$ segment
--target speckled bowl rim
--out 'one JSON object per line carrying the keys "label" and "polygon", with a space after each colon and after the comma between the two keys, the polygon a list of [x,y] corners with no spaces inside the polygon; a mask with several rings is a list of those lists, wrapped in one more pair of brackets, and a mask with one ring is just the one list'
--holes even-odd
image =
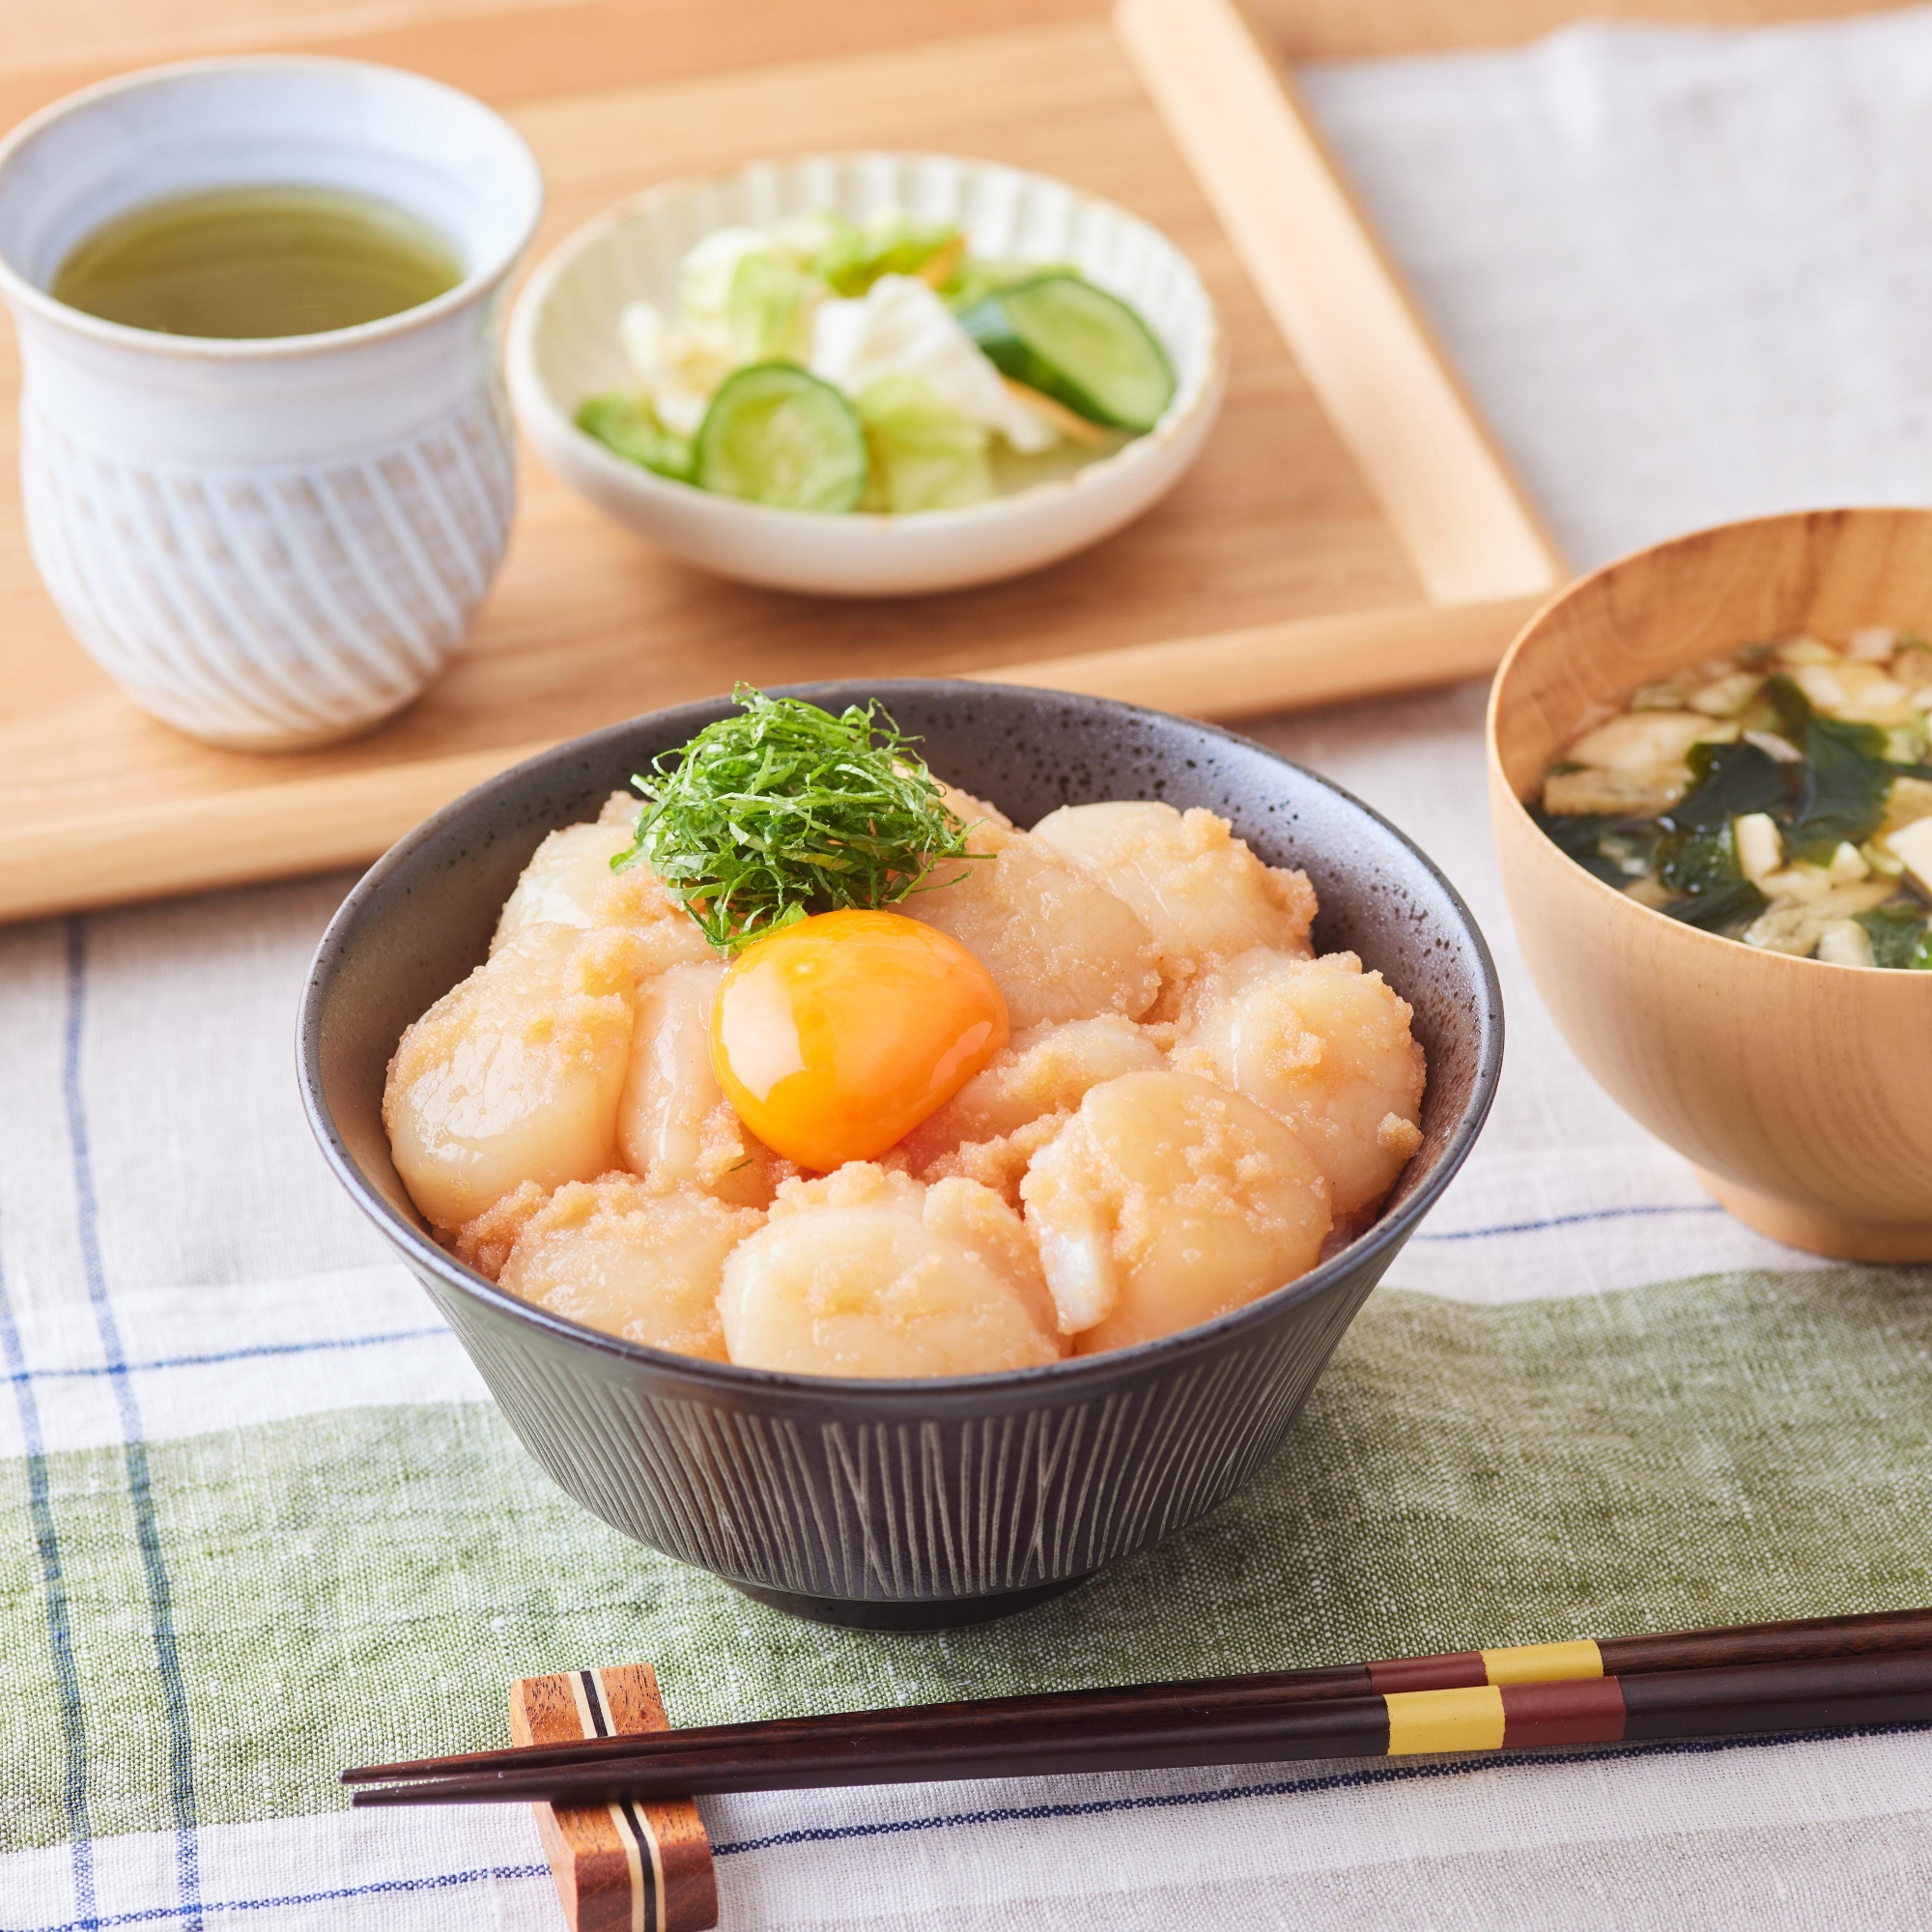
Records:
{"label": "speckled bowl rim", "polygon": [[[1511,682],[1520,660],[1558,611],[1579,597],[1597,592],[1605,581],[1633,565],[1723,533],[1804,522],[1822,513],[1849,517],[1875,514],[1888,516],[1916,515],[1932,523],[1932,506],[1871,504],[1833,506],[1734,519],[1700,526],[1656,543],[1637,547],[1577,578],[1553,593],[1532,613],[1511,642],[1492,679],[1485,711],[1485,761],[1493,795],[1513,800],[1523,828],[1541,835],[1527,803],[1517,793],[1503,767],[1499,744],[1499,722],[1512,702]],[[1596,888],[1606,917],[1654,922],[1676,935],[1671,942],[1701,952],[1715,964],[1746,942],[1704,930],[1645,905],[1603,880],[1564,853],[1564,858]],[[1867,980],[1874,970],[1749,947],[1748,952],[1772,973],[1823,972]],[[1927,975],[1926,994],[1932,1002],[1932,975]]]}
{"label": "speckled bowl rim", "polygon": [[[1021,1392],[1063,1392],[1069,1398],[1158,1357],[1175,1360],[1212,1352],[1229,1337],[1264,1325],[1287,1307],[1313,1298],[1385,1251],[1402,1245],[1460,1169],[1487,1119],[1496,1090],[1503,1053],[1504,1018],[1500,985],[1490,949],[1465,901],[1427,854],[1388,820],[1342,787],[1251,739],[1208,724],[1102,698],[1062,693],[1081,705],[1188,727],[1262,754],[1335,796],[1415,859],[1447,898],[1478,963],[1485,1009],[1469,1094],[1430,1175],[1412,1194],[1327,1262],[1239,1309],[1177,1333],[1122,1349],[1026,1369],[951,1378],[842,1378],[753,1369],[663,1350],[578,1324],[509,1293],[455,1260],[370,1186],[338,1133],[324,1099],[320,1054],[322,1010],[359,910],[406,862],[424,850],[461,838],[466,819],[479,805],[593,749],[621,742],[647,723],[696,728],[728,700],[714,696],[639,716],[562,743],[488,780],[430,816],[391,847],[357,882],[327,925],[306,978],[298,1010],[296,1047],[303,1108],[323,1153],[340,1183],[383,1234],[405,1252],[413,1265],[497,1312],[617,1361],[670,1373],[717,1391],[878,1401],[885,1406],[914,1406],[927,1413],[982,1411],[987,1397]],[[849,688],[856,698],[868,688],[865,679],[772,688],[774,696]],[[1041,695],[1031,688],[975,681],[964,688],[1030,700]]]}
{"label": "speckled bowl rim", "polygon": [[[539,411],[607,480],[647,501],[689,505],[694,497],[717,506],[720,517],[741,522],[745,529],[823,527],[830,520],[842,529],[865,528],[883,540],[892,529],[959,528],[1004,521],[1055,496],[1098,488],[1136,465],[1152,461],[1162,449],[1220,407],[1231,358],[1221,312],[1190,259],[1157,226],[1105,197],[1090,194],[1053,176],[1007,163],[921,150],[852,149],[786,155],[655,185],[600,214],[567,236],[535,266],[514,304],[508,330],[505,360],[513,410],[520,418]],[[537,367],[536,346],[550,297],[572,263],[614,231],[663,204],[734,184],[749,176],[828,162],[884,161],[898,165],[938,164],[1003,173],[1048,185],[1091,208],[1102,209],[1157,236],[1198,290],[1210,333],[1198,369],[1185,377],[1177,369],[1177,393],[1154,425],[1104,458],[1013,493],[963,507],[896,513],[858,511],[829,519],[825,513],[755,503],[663,476],[616,455],[580,427],[555,398]]]}

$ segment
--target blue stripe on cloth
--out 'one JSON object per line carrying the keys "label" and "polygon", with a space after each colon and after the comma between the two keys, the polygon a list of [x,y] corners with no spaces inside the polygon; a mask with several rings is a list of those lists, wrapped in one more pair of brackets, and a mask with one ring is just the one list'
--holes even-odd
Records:
{"label": "blue stripe on cloth", "polygon": [[84,1923],[93,1923],[96,1904],[91,1830],[87,1798],[87,1745],[84,1709],[71,1641],[69,1609],[38,1406],[32,1390],[20,1373],[23,1351],[3,1268],[0,1264],[0,1352],[14,1379],[25,1455],[29,1508],[41,1560],[50,1645],[59,1698],[59,1719],[65,1760],[63,1795],[71,1844],[72,1878],[75,1910]]}
{"label": "blue stripe on cloth", "polygon": [[[447,1889],[495,1881],[550,1877],[550,1868],[544,1864],[522,1864],[481,1868],[413,1879],[377,1880],[355,1886],[240,1900],[209,1900],[193,1909],[208,1914],[277,1910],[353,1899]],[[179,1919],[188,1915],[186,1907],[166,1905],[28,1928],[17,1928],[17,1932],[98,1932],[102,1928]]]}
{"label": "blue stripe on cloth", "polygon": [[[123,1376],[223,1364],[244,1360],[386,1346],[433,1338],[454,1339],[453,1331],[443,1324],[410,1329],[298,1342],[260,1344],[223,1351],[97,1365],[13,1369],[9,1374],[14,1381]],[[1584,1211],[1534,1221],[1450,1232],[1421,1232],[1410,1238],[1417,1241],[1459,1241],[1530,1234],[1587,1222],[1639,1216],[1722,1214],[1716,1203],[1646,1206]]]}
{"label": "blue stripe on cloth", "polygon": [[[723,1858],[808,1843],[959,1829],[992,1823],[1018,1823],[1151,1809],[1205,1805],[1409,1780],[1461,1776],[1495,1768],[1549,1763],[1549,1755],[1519,1751],[1476,1754],[1442,1763],[1407,1765],[1204,1791],[1058,1804],[1006,1807],[933,1817],[798,1830],[762,1838],[713,1844],[713,1856]],[[195,1910],[212,1914],[277,1910],[314,1903],[452,1889],[495,1881],[548,1876],[546,1864],[484,1867],[418,1878],[373,1880],[358,1886],[237,1900],[209,1900]],[[1560,1761],[1592,1763],[1626,1757],[1699,1754],[1859,1737],[1878,1737],[1932,1731],[1932,1723],[1902,1723],[1740,1738],[1664,1742],[1564,1752]],[[103,1932],[104,1928],[184,1918],[187,1907],[160,1906],[89,1918],[5,1929],[0,1932]]]}
{"label": "blue stripe on cloth", "polygon": [[154,1641],[168,1724],[169,1794],[177,1831],[177,1882],[186,1932],[198,1932],[201,1923],[197,1822],[189,1719],[172,1615],[171,1583],[161,1548],[139,1407],[128,1373],[100,1255],[97,1205],[81,1074],[81,1050],[86,1003],[86,926],[76,916],[67,925],[68,1004],[64,1057],[64,1080],[80,1243],[88,1293],[113,1385],[124,1437],[128,1494],[151,1604]]}
{"label": "blue stripe on cloth", "polygon": [[443,1324],[399,1331],[279,1344],[263,1344],[223,1351],[112,1364],[30,1369],[23,1366],[9,1371],[14,1381],[97,1378],[225,1364],[244,1360],[373,1347],[436,1337],[455,1340],[453,1331]]}
{"label": "blue stripe on cloth", "polygon": [[1410,1238],[1415,1241],[1461,1241],[1535,1233],[1585,1223],[1627,1218],[1640,1218],[1681,1214],[1701,1215],[1722,1214],[1725,1210],[1715,1203],[1696,1203],[1629,1207],[1582,1211],[1537,1220],[1474,1229],[1443,1232],[1419,1232]]}
{"label": "blue stripe on cloth", "polygon": [[[831,1827],[806,1828],[753,1839],[714,1843],[713,1856],[723,1858],[810,1843],[950,1830],[982,1825],[1077,1818],[1141,1810],[1197,1806],[1422,1779],[1461,1776],[1501,1767],[1535,1766],[1552,1761],[1548,1753],[1495,1750],[1440,1763],[1383,1767],[1202,1791],[1012,1807]],[[1565,1751],[1559,1761],[1591,1763],[1628,1757],[1701,1754],[1856,1737],[1895,1735],[1932,1730],[1929,1723],[1898,1723],[1746,1737],[1634,1744],[1592,1750]]]}

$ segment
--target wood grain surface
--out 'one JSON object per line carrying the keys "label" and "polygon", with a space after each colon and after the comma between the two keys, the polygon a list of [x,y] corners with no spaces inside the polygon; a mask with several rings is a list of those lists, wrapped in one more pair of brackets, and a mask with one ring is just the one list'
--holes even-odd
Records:
{"label": "wood grain surface", "polygon": [[[696,1807],[686,1798],[620,1804],[537,1804],[532,1809],[571,1932],[701,1932],[718,1924],[717,1884],[708,1840]],[[645,1663],[517,1680],[510,1690],[510,1730],[515,1746],[550,1745],[589,1736],[637,1736],[669,1729],[652,1668]]]}
{"label": "wood grain surface", "polygon": [[1932,1261],[1932,974],[1832,965],[1744,945],[1653,912],[1597,879],[1556,847],[1524,808],[1592,705],[1621,706],[1635,687],[1753,642],[1811,633],[1833,639],[1873,624],[1932,632],[1932,510],[1874,509],[1800,513],[1732,525],[1673,540],[1596,572],[1557,599],[1517,641],[1493,686],[1490,717],[1491,795],[1499,860],[1516,933],[1537,987],[1577,1059],[1636,1121],[1690,1159],[1725,1208],[1776,1239],[1834,1257],[1876,1262]]}
{"label": "wood grain surface", "polygon": [[[1013,26],[1000,0],[929,17],[1002,30],[880,48],[881,16],[867,7],[817,42],[862,48],[805,61],[702,72],[704,38],[651,0],[629,21],[574,4],[506,10],[437,0],[399,18],[318,14],[266,0],[178,0],[159,24],[196,49],[264,39],[401,57],[370,35],[415,34],[423,60],[502,104],[540,157],[551,195],[536,252],[640,185],[769,155],[835,147],[916,147],[996,157],[1047,172],[1120,201],[1163,228],[1199,267],[1225,314],[1236,371],[1227,407],[1199,467],[1148,518],[1083,556],[1010,583],[941,598],[866,604],[801,599],[709,580],[648,549],[527,462],[511,554],[469,645],[445,678],[399,720],[346,747],[272,757],[213,752],[137,714],[69,639],[39,583],[23,543],[9,412],[0,433],[0,916],[17,916],[366,860],[438,804],[545,743],[730,684],[885,672],[1015,676],[1224,717],[1470,674],[1492,665],[1547,573],[1529,517],[1472,420],[1449,430],[1465,465],[1391,517],[1389,445],[1365,476],[1361,412],[1332,380],[1333,399],[1317,390],[1282,336],[1279,288],[1264,301],[1109,19],[1084,16]],[[1463,403],[1425,344],[1397,387],[1425,416],[1416,448],[1435,451]],[[748,0],[720,44],[795,56],[798,27],[762,0]],[[1301,128],[1260,47],[1249,45],[1248,112]],[[559,42],[537,68],[566,92],[534,97],[510,52],[540,19]],[[1350,270],[1353,298],[1399,317],[1406,298],[1381,288],[1372,243]],[[1141,24],[1182,21],[1212,0],[1136,0]],[[1296,176],[1319,199],[1325,160],[1304,141]],[[659,18],[671,77],[639,79]],[[1456,527],[1431,535],[1411,511],[1426,499]],[[1226,79],[1228,61],[1194,77],[1196,124],[1202,89]],[[1248,174],[1246,194],[1264,202],[1276,187],[1262,170]],[[1238,213],[1241,185],[1222,180],[1214,200]],[[154,51],[136,31],[118,43],[129,57]],[[1460,543],[1461,575],[1441,561]]]}
{"label": "wood grain surface", "polygon": [[1254,0],[1258,14],[1266,22],[1283,53],[1293,60],[1378,58],[1516,44],[1583,20],[1735,27],[1846,16],[1914,4],[1914,0]]}
{"label": "wood grain surface", "polygon": [[[939,148],[1038,167],[1121,201],[1164,228],[1194,259],[1225,311],[1236,358],[1229,408],[1198,469],[1150,517],[1085,556],[1014,583],[951,597],[886,604],[824,604],[718,582],[658,556],[527,463],[512,554],[466,657],[426,698],[375,735],[330,751],[264,758],[198,748],[137,714],[70,639],[35,576],[20,524],[11,396],[18,377],[9,329],[0,342],[0,919],[359,862],[468,785],[558,737],[730,683],[892,670],[1010,676],[1225,718],[1483,672],[1561,566],[1272,64],[1279,55],[1379,53],[1520,38],[1580,11],[1562,0],[1242,0],[1250,24],[1230,39],[1228,0],[1128,0],[1119,34],[1094,0],[826,0],[809,9],[757,0],[713,9],[662,0],[76,0],[69,8],[0,10],[0,125],[91,80],[162,58],[275,48],[384,60],[437,74],[505,109],[536,148],[552,192],[537,253],[601,209],[650,183],[776,153],[867,145]],[[1670,18],[1783,15],[1790,0],[1650,0]]]}
{"label": "wood grain surface", "polygon": [[1122,0],[1116,21],[1165,118],[1239,252],[1258,291],[1380,503],[1434,605],[1452,605],[1548,591],[1564,574],[1560,557],[1350,190],[1261,20],[1237,0]]}
{"label": "wood grain surface", "polygon": [[1508,1696],[1568,1685],[1577,1690],[1607,1677],[1645,1678],[1667,1672],[1709,1672],[1932,1654],[1932,1608],[1917,1608],[1605,1638],[1534,1643],[1225,1678],[1075,1690],[732,1722],[679,1730],[646,1724],[648,1733],[582,1737],[564,1711],[573,1694],[567,1678],[540,1679],[551,1717],[519,1747],[353,1768],[342,1775],[359,1797],[408,1801],[411,1786],[509,1776],[530,1783],[561,1770],[619,1778],[618,1766],[649,1772],[659,1781],[697,1772],[781,1780],[791,1769],[826,1769],[833,1754],[859,1768],[949,1769],[948,1760],[996,1750],[1104,1748],[1122,1735],[1211,1718],[1262,1717],[1287,1707],[1434,1691],[1499,1689]]}
{"label": "wood grain surface", "polygon": [[[153,61],[274,47],[384,61],[427,71],[498,102],[648,82],[1106,14],[1109,0],[934,0],[914,9],[897,0],[822,0],[809,7],[755,0],[706,7],[683,0],[71,0],[59,8],[14,5],[0,10],[0,126],[92,80]],[[1289,59],[1373,58],[1520,43],[1581,19],[1734,26],[1842,16],[1912,4],[1914,0],[1252,0],[1278,49]]]}

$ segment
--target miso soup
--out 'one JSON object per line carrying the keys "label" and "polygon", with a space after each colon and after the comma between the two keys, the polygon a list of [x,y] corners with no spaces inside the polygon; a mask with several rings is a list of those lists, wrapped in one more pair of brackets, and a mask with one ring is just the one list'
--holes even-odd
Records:
{"label": "miso soup", "polygon": [[273,185],[208,190],[148,203],[108,221],[77,244],[60,265],[49,291],[56,299],[99,318],[139,328],[196,337],[266,338],[341,329],[398,313],[441,295],[461,282],[465,269],[451,245],[429,224],[385,201],[331,188]]}
{"label": "miso soup", "polygon": [[1538,817],[1551,838],[1601,880],[1663,915],[1760,949],[1848,966],[1932,971],[1932,642],[1911,632],[1874,625],[1834,642],[1810,635],[1753,644],[1637,689],[1619,711],[1598,710],[1546,776]]}

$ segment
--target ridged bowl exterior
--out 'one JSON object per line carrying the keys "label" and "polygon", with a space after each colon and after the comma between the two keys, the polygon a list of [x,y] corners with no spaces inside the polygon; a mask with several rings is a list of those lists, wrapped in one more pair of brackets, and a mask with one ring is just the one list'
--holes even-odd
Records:
{"label": "ridged bowl exterior", "polygon": [[655,714],[562,747],[471,792],[396,846],[356,887],[324,938],[304,997],[298,1044],[305,1101],[327,1156],[442,1309],[524,1443],[565,1492],[624,1533],[750,1589],[814,1601],[821,1612],[851,1621],[972,1621],[988,1600],[1063,1584],[1162,1540],[1229,1497],[1273,1455],[1349,1322],[1471,1146],[1492,1095],[1501,1057],[1501,1003],[1485,943],[1459,896],[1407,840],[1350,796],[1257,746],[1202,724],[1096,699],[982,685],[911,681],[798,688],[829,708],[876,695],[946,777],[1031,824],[1062,803],[1151,796],[1220,811],[1265,860],[1306,867],[1321,896],[1320,947],[1355,949],[1411,1001],[1430,1066],[1421,1146],[1376,1228],[1321,1268],[1232,1316],[1141,1347],[1029,1371],[940,1381],[884,1382],[779,1375],[680,1358],[581,1328],[493,1288],[428,1240],[390,1163],[379,1113],[385,1065],[402,1028],[483,956],[500,902],[543,834],[584,814],[654,756],[730,708],[721,700]]}
{"label": "ridged bowl exterior", "polygon": [[[608,514],[686,560],[731,577],[796,591],[875,596],[954,588],[1033,570],[1097,541],[1144,512],[1179,480],[1204,444],[1225,391],[1228,351],[1216,308],[1192,265],[1160,232],[1122,210],[1037,173],[939,156],[860,153],[753,165],[724,177],[658,186],[570,236],[533,273],[515,309],[508,347],[510,393],[522,428],[553,469]],[[613,454],[574,425],[576,410],[590,395],[636,385],[619,339],[618,315],[634,299],[674,310],[680,259],[701,238],[725,225],[762,226],[832,209],[858,222],[890,209],[960,227],[980,255],[1071,265],[1134,307],[1160,340],[1176,372],[1177,391],[1158,423],[1111,456],[1018,494],[964,508],[897,516],[825,516],[741,501],[661,477]]]}
{"label": "ridged bowl exterior", "polygon": [[230,748],[267,751],[319,744],[365,730],[412,701],[439,676],[463,640],[504,555],[515,500],[514,443],[500,382],[484,350],[469,395],[408,436],[311,465],[201,466],[172,461],[138,462],[24,400],[20,415],[23,501],[32,554],[44,583],[74,637],[142,709],[186,734]]}

